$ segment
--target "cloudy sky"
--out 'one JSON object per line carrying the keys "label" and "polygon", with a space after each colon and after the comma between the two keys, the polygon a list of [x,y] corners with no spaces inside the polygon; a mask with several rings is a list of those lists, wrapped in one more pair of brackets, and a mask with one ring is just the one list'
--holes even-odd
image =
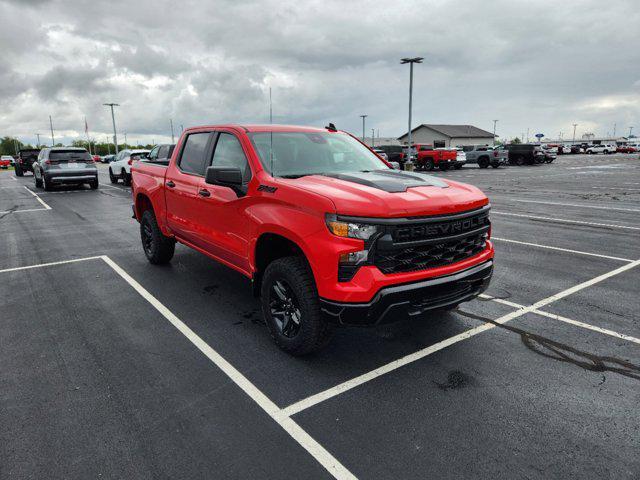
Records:
{"label": "cloudy sky", "polygon": [[104,141],[111,132],[111,118],[104,102],[119,102],[116,118],[119,136],[126,132],[130,143],[170,140],[170,118],[176,127],[225,122],[268,123],[268,96],[272,86],[275,122],[324,126],[330,121],[345,130],[361,133],[361,114],[367,114],[367,135],[373,127],[383,136],[397,136],[407,131],[408,67],[398,63],[405,56],[425,56],[425,63],[416,67],[414,81],[414,123],[443,123],[472,124],[491,131],[494,119],[499,119],[497,133],[507,139],[527,131],[571,139],[573,123],[578,123],[577,138],[587,131],[598,135],[627,133],[631,125],[640,134],[640,5],[635,1],[420,1],[272,1],[212,0],[204,2],[148,0],[108,1],[0,0],[0,136],[14,135],[26,142],[34,142],[36,132],[48,135],[48,116],[52,115],[57,137],[69,141],[84,135],[83,116],[87,117],[92,136]]}

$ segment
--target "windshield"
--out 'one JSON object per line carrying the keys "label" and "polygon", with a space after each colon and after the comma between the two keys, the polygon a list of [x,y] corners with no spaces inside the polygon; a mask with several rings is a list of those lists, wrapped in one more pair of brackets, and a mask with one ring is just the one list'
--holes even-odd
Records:
{"label": "windshield", "polygon": [[49,159],[57,161],[67,161],[72,160],[76,161],[81,160],[91,160],[90,154],[86,151],[74,150],[63,151],[57,150],[52,150],[49,154]]}
{"label": "windshield", "polygon": [[248,134],[258,153],[262,164],[266,171],[274,176],[283,177],[297,177],[314,174],[331,173],[342,173],[386,169],[390,168],[366,147],[348,135],[339,133],[319,132],[308,133],[304,132],[257,132]]}

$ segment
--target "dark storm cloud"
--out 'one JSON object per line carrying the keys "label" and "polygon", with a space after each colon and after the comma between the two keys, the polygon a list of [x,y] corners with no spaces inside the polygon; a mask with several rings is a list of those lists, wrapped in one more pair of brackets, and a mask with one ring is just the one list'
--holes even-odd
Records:
{"label": "dark storm cloud", "polygon": [[[489,129],[493,118],[499,118],[498,133],[511,137],[529,129],[557,135],[579,122],[579,130],[606,134],[614,123],[629,125],[639,121],[640,97],[637,42],[640,11],[633,1],[609,1],[605,7],[597,0],[560,2],[480,1],[406,1],[387,3],[323,1],[252,1],[218,0],[210,2],[138,1],[83,2],[76,1],[0,3],[3,21],[0,30],[0,57],[8,67],[0,71],[0,80],[9,79],[0,92],[22,103],[10,102],[0,118],[0,129],[17,133],[33,131],[34,126],[22,124],[26,111],[38,116],[38,102],[44,101],[62,123],[72,125],[86,113],[97,131],[109,132],[110,120],[102,102],[118,101],[122,127],[132,135],[168,135],[168,118],[185,125],[217,121],[264,122],[268,117],[268,88],[273,87],[275,119],[288,123],[324,124],[327,120],[359,133],[361,113],[369,114],[368,124],[385,136],[400,135],[406,128],[408,68],[399,65],[400,57],[422,55],[426,60],[415,71],[414,110],[415,122],[468,123]],[[21,23],[33,33],[26,42],[20,32]],[[21,18],[21,22],[3,20]]]}

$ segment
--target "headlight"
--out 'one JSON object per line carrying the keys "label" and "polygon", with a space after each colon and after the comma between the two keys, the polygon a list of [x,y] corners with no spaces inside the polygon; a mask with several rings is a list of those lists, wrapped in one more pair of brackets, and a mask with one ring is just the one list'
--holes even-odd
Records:
{"label": "headlight", "polygon": [[339,221],[335,215],[331,214],[326,215],[326,223],[329,230],[335,235],[342,237],[353,238],[367,240],[377,232],[377,226],[373,225],[354,223]]}

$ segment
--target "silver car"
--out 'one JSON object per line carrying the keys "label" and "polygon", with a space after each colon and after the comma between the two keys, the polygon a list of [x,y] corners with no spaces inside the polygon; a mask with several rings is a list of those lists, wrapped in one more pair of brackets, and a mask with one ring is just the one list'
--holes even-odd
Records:
{"label": "silver car", "polygon": [[51,190],[54,185],[71,184],[89,184],[92,189],[97,189],[99,185],[97,168],[91,156],[87,150],[83,148],[67,147],[52,147],[50,148],[44,148],[40,151],[37,159],[33,164],[35,186],[47,190]]}

